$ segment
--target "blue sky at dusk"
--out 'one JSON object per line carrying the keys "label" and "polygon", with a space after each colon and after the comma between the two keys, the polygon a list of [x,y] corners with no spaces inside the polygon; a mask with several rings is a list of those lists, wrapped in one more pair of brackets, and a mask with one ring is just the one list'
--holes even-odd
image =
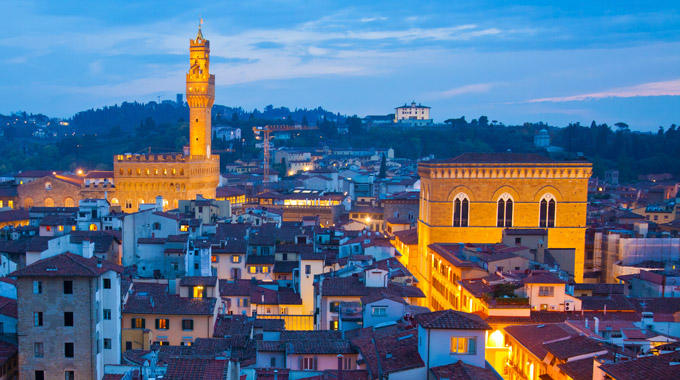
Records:
{"label": "blue sky at dusk", "polygon": [[206,2],[189,10],[185,1],[134,1],[127,2],[69,1],[2,1],[0,48],[0,113],[23,111],[68,117],[80,110],[131,101],[174,99],[176,93],[184,92],[184,75],[188,67],[188,39],[195,36],[199,15],[204,18],[203,35],[211,41],[211,69],[217,77],[216,103],[250,110],[268,105],[312,108],[320,106],[335,112],[364,115],[392,113],[394,107],[413,100],[431,106],[435,121],[464,116],[469,120],[481,115],[510,124],[541,120],[557,126],[575,122],[628,122],[633,129],[654,131],[661,125],[680,124],[680,9],[676,1],[530,1],[512,4],[502,1],[244,1]]}

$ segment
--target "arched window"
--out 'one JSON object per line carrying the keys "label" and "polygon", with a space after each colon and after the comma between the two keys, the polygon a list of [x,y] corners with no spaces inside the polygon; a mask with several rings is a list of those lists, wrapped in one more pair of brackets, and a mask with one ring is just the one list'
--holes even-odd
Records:
{"label": "arched window", "polygon": [[556,203],[554,196],[549,193],[543,196],[540,202],[539,226],[544,228],[549,227],[547,228],[555,227],[555,223]]}
{"label": "arched window", "polygon": [[497,227],[512,227],[513,213],[513,202],[512,198],[509,194],[505,193],[499,197],[497,204]]}
{"label": "arched window", "polygon": [[132,201],[129,199],[128,198],[125,202],[125,208],[127,209],[131,209],[132,207]]}
{"label": "arched window", "polygon": [[72,198],[68,197],[64,199],[64,207],[74,207],[74,200]]}
{"label": "arched window", "polygon": [[469,224],[469,199],[467,195],[463,193],[456,194],[454,201],[453,226],[456,227],[467,227]]}
{"label": "arched window", "polygon": [[112,198],[111,201],[111,205],[114,205],[115,206],[119,204],[119,200],[116,198]]}
{"label": "arched window", "polygon": [[52,198],[48,197],[49,198],[45,198],[44,202],[44,206],[47,207],[54,207],[54,200]]}
{"label": "arched window", "polygon": [[24,202],[24,206],[27,210],[28,209],[32,208],[34,204],[32,198],[25,198]]}
{"label": "arched window", "polygon": [[52,185],[51,182],[45,182],[45,190],[48,191],[52,189]]}

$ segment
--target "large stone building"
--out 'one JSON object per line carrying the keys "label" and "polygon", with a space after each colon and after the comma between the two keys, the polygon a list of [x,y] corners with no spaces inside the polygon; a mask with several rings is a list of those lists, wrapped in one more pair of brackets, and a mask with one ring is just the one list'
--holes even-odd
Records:
{"label": "large stone building", "polygon": [[190,68],[186,78],[187,102],[190,108],[190,149],[188,154],[123,154],[114,156],[114,172],[116,188],[115,195],[109,197],[112,205],[120,205],[124,212],[136,212],[142,203],[155,203],[156,196],[162,196],[164,200],[164,208],[177,208],[179,200],[194,199],[199,194],[206,198],[215,198],[219,179],[219,156],[211,156],[211,108],[214,102],[214,92],[215,76],[209,73],[210,51],[209,41],[204,39],[200,27],[196,39],[190,41]]}
{"label": "large stone building", "polygon": [[591,175],[592,164],[581,161],[558,162],[536,154],[490,153],[467,153],[451,159],[421,162],[418,169],[421,180],[420,213],[418,223],[419,260],[408,264],[410,270],[417,275],[420,285],[427,295],[432,273],[432,262],[434,255],[429,246],[435,243],[473,243],[480,244],[499,243],[503,241],[504,229],[525,230],[529,233],[538,229],[547,230],[547,249],[565,253],[559,259],[562,269],[570,273],[577,282],[582,282],[583,274],[588,179]]}
{"label": "large stone building", "polygon": [[121,359],[121,288],[120,281],[123,268],[95,257],[88,258],[68,253],[64,253],[38,261],[11,274],[17,281],[18,320],[17,329],[19,337],[19,379],[35,380],[56,379],[103,379],[105,364],[119,364]]}

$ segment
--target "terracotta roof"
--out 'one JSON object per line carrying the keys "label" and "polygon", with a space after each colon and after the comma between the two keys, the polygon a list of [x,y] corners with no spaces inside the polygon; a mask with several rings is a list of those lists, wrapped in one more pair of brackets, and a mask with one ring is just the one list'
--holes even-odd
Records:
{"label": "terracotta roof", "polygon": [[222,198],[239,196],[244,195],[246,194],[245,190],[239,187],[227,186],[221,186],[223,187],[218,187],[216,190],[216,197],[218,198]]}
{"label": "terracotta roof", "polygon": [[600,369],[612,377],[617,380],[661,379],[678,379],[678,366],[673,363],[680,362],[680,350],[676,352],[654,356],[648,356],[622,362],[601,365]]}
{"label": "terracotta roof", "polygon": [[499,378],[493,370],[464,363],[461,359],[455,363],[431,368],[430,370],[436,380],[499,380]]}
{"label": "terracotta roof", "polygon": [[222,297],[229,296],[250,296],[252,288],[258,285],[256,281],[254,285],[250,280],[238,280],[230,281],[221,279],[219,282],[220,290],[220,294]]}
{"label": "terracotta roof", "polygon": [[575,360],[560,364],[557,365],[559,369],[569,376],[572,380],[593,380],[593,374],[594,360],[593,356],[588,358],[579,360]]}
{"label": "terracotta roof", "polygon": [[545,156],[531,153],[512,153],[500,152],[498,153],[464,153],[451,159],[438,160],[430,161],[433,163],[450,163],[473,164],[492,164],[496,163],[500,164],[531,163],[550,163],[555,161]]}
{"label": "terracotta roof", "polygon": [[169,363],[166,371],[163,377],[164,380],[212,380],[224,378],[227,366],[227,360],[186,358],[172,358]]}
{"label": "terracotta roof", "polygon": [[505,327],[505,332],[511,336],[540,360],[544,359],[548,351],[543,343],[554,341],[561,339],[567,339],[573,337],[578,336],[578,332],[564,323],[554,323],[556,324],[534,325],[510,326]]}
{"label": "terracotta roof", "polygon": [[398,231],[393,233],[396,237],[400,241],[405,244],[410,245],[417,245],[418,241],[418,233],[417,229],[408,229],[410,230]]}
{"label": "terracotta roof", "polygon": [[246,259],[246,265],[270,265],[275,263],[275,256],[273,255],[248,255]]}
{"label": "terracotta roof", "polygon": [[0,295],[0,314],[14,319],[18,319],[18,305],[16,299],[8,298]]}
{"label": "terracotta roof", "polygon": [[610,311],[636,311],[635,301],[621,294],[612,294],[612,295],[603,297],[601,296],[579,297],[582,302],[582,309],[588,311],[588,310],[601,311],[605,310]]}
{"label": "terracotta roof", "polygon": [[428,313],[423,313],[415,316],[415,321],[421,326],[426,329],[461,329],[484,330],[491,330],[491,327],[478,315],[452,310],[444,310]]}
{"label": "terracotta roof", "polygon": [[378,336],[374,334],[364,334],[351,340],[352,345],[358,350],[363,358],[372,378],[381,378],[387,374],[406,370],[421,367],[425,365],[418,352],[418,344],[417,331],[413,330],[407,330],[392,334]]}
{"label": "terracotta roof", "polygon": [[571,358],[582,355],[591,354],[609,350],[597,340],[584,336],[577,336],[571,338],[543,344],[545,349],[559,359],[566,361]]}
{"label": "terracotta roof", "polygon": [[286,330],[281,333],[280,340],[282,341],[305,340],[303,341],[312,340],[329,340],[342,339],[342,332],[338,331],[328,330],[316,330],[304,331]]}
{"label": "terracotta roof", "polygon": [[410,286],[392,282],[388,282],[387,288],[370,287],[366,287],[362,277],[348,276],[350,277],[337,277],[325,278],[321,286],[322,296],[348,296],[363,297],[375,292],[381,292],[402,297],[424,297],[424,293],[418,288],[414,286]]}
{"label": "terracotta roof", "polygon": [[18,354],[18,346],[9,342],[4,341],[0,339],[0,366],[2,366],[10,359]]}
{"label": "terracotta roof", "polygon": [[29,212],[26,210],[8,210],[0,212],[0,223],[7,222],[18,221],[29,220]]}
{"label": "terracotta roof", "polygon": [[401,297],[385,293],[386,292],[375,292],[361,298],[361,304],[366,305],[371,303],[380,301],[385,300],[391,300],[398,303],[407,304],[407,302]]}
{"label": "terracotta roof", "polygon": [[299,262],[297,261],[276,261],[274,267],[273,272],[276,273],[292,273],[294,269],[300,268],[299,267]]}
{"label": "terracotta roof", "polygon": [[257,352],[285,352],[286,343],[281,341],[266,341],[259,340],[257,343]]}
{"label": "terracotta roof", "polygon": [[543,273],[536,274],[532,274],[522,280],[523,283],[528,284],[566,284],[567,282],[555,276],[549,274]]}
{"label": "terracotta roof", "polygon": [[84,240],[88,240],[94,243],[95,247],[94,253],[105,253],[109,251],[114,243],[116,242],[120,244],[121,243],[120,239],[116,236],[109,233],[105,231],[72,231],[70,234],[70,241],[73,243],[81,244]]}
{"label": "terracotta roof", "polygon": [[220,338],[238,336],[250,336],[254,323],[254,321],[242,315],[219,315],[216,321],[213,336]]}
{"label": "terracotta roof", "polygon": [[163,284],[147,283],[138,283],[133,283],[132,294],[128,295],[127,301],[123,306],[122,313],[133,314],[153,314],[176,315],[213,315],[217,298],[199,298],[197,299],[184,297],[174,294],[166,293],[167,285]]}
{"label": "terracotta roof", "polygon": [[12,277],[97,277],[110,270],[120,273],[124,271],[123,267],[104,260],[101,261],[101,266],[98,266],[98,257],[93,257],[89,259],[67,252],[38,261],[14,272],[8,275]]}
{"label": "terracotta roof", "polygon": [[210,286],[212,287],[217,285],[217,276],[184,276],[180,281],[180,286]]}
{"label": "terracotta roof", "polygon": [[257,318],[254,322],[254,328],[269,332],[278,332],[285,331],[285,320],[281,319],[267,319]]}
{"label": "terracotta roof", "polygon": [[350,344],[349,340],[341,339],[310,339],[308,340],[294,340],[286,341],[286,351],[290,353],[299,354],[350,354],[356,352]]}

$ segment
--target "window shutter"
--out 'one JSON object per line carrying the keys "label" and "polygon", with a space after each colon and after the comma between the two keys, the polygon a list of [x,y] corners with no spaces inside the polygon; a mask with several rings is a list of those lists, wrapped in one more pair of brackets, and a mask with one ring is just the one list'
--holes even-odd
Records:
{"label": "window shutter", "polygon": [[166,321],[166,329],[170,329],[170,320],[168,319],[164,320]]}
{"label": "window shutter", "polygon": [[298,359],[298,366],[300,370],[304,369],[303,366],[303,358],[300,356]]}
{"label": "window shutter", "polygon": [[159,319],[155,319],[155,329],[159,329]]}
{"label": "window shutter", "polygon": [[318,357],[316,355],[313,359],[313,369],[316,370],[317,370],[318,366],[317,368],[317,361]]}
{"label": "window shutter", "polygon": [[145,327],[145,319],[141,319],[141,325],[144,330]]}

